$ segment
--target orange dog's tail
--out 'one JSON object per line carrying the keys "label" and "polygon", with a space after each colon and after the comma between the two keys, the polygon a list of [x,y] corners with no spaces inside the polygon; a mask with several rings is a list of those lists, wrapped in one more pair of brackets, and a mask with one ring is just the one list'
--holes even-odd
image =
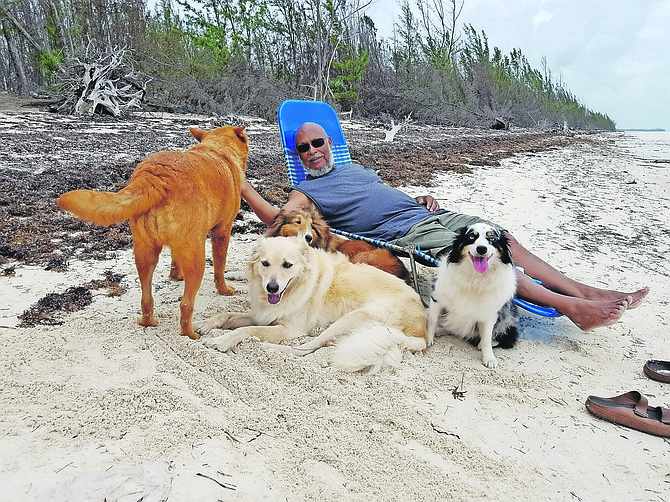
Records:
{"label": "orange dog's tail", "polygon": [[117,193],[109,192],[97,192],[90,190],[77,190],[68,192],[58,198],[57,203],[60,208],[73,214],[81,219],[87,220],[100,225],[107,226],[113,223],[125,221],[133,216],[147,211],[165,198],[166,194],[165,190],[158,187],[143,176],[139,176],[132,180],[129,185]]}

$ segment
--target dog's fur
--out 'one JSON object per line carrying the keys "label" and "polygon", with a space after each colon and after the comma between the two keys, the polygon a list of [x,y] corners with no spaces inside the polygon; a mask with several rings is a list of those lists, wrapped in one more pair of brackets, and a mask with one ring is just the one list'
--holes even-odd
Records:
{"label": "dog's fur", "polygon": [[412,286],[412,276],[402,261],[387,249],[380,248],[361,240],[350,240],[333,233],[319,211],[314,208],[304,209],[299,208],[287,211],[283,209],[279,211],[272,224],[265,233],[266,236],[303,236],[310,246],[332,252],[339,252],[347,255],[352,263],[366,263],[400,278]]}
{"label": "dog's fur", "polygon": [[136,265],[142,289],[141,309],[143,314],[137,323],[143,326],[156,326],[152,293],[152,277],[163,246],[170,246],[173,262],[172,278],[184,278],[184,294],[180,305],[181,315],[181,334],[195,339],[200,336],[192,329],[192,317],[195,298],[203,277],[205,264],[205,244],[208,232],[211,237],[216,288],[220,294],[232,295],[235,289],[225,284],[224,275],[231,228],[241,204],[241,186],[244,181],[249,147],[243,127],[226,126],[209,131],[191,128],[191,133],[200,142],[186,152],[174,151],[159,152],[148,157],[137,166],[127,186],[117,193],[82,190],[71,191],[61,196],[57,202],[60,208],[79,217],[104,226],[130,219]]}
{"label": "dog's fur", "polygon": [[299,355],[310,353],[340,338],[332,359],[332,364],[346,371],[364,371],[375,372],[385,364],[396,365],[401,361],[401,348],[418,351],[427,348],[426,312],[417,293],[400,279],[365,264],[353,264],[343,255],[310,247],[302,237],[262,237],[258,241],[249,259],[249,289],[250,311],[246,313],[224,313],[194,324],[199,333],[206,334],[215,328],[234,329],[224,335],[204,340],[205,345],[226,352],[248,337],[255,337],[274,344],[309,334],[318,326],[328,326],[318,337],[298,347],[282,346],[282,350]]}
{"label": "dog's fur", "polygon": [[512,302],[516,289],[516,276],[509,249],[509,242],[505,234],[484,223],[479,223],[459,229],[452,245],[448,248],[446,256],[441,256],[428,314],[428,326],[429,344],[433,343],[436,331],[440,326],[445,331],[463,338],[478,346],[482,353],[483,364],[491,369],[497,367],[498,363],[491,347],[511,348],[518,338],[516,305]]}

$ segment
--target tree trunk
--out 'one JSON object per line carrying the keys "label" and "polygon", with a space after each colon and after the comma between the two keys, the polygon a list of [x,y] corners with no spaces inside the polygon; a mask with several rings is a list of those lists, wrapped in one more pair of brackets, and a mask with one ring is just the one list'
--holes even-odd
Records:
{"label": "tree trunk", "polygon": [[323,43],[321,31],[321,23],[320,2],[316,2],[317,24],[317,81],[316,83],[314,99],[319,101],[323,101],[323,49]]}
{"label": "tree trunk", "polygon": [[73,55],[73,44],[70,36],[65,28],[59,13],[58,7],[54,0],[44,0],[45,9],[49,14],[51,16],[56,34],[55,34],[63,54],[64,60],[70,59]]}
{"label": "tree trunk", "polygon": [[6,18],[1,20],[2,24],[3,33],[5,37],[11,65],[14,69],[17,81],[17,92],[21,95],[25,95],[29,94],[30,88],[26,75],[22,60],[17,47],[16,46],[12,32],[12,28],[9,24],[8,20]]}
{"label": "tree trunk", "polygon": [[[39,51],[43,50],[41,46],[37,43],[26,29],[13,14],[4,8],[0,7],[0,12],[4,14],[9,21],[11,21],[18,31],[20,31],[26,39],[32,45],[35,50]],[[3,31],[7,28],[5,24],[5,20],[3,18]]]}

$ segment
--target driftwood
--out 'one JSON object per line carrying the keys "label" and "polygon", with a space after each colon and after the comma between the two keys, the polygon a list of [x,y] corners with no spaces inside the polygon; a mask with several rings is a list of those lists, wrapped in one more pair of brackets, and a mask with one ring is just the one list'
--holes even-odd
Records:
{"label": "driftwood", "polygon": [[411,112],[402,122],[396,125],[393,119],[391,119],[391,130],[385,132],[385,139],[384,141],[388,142],[392,142],[397,132],[405,125],[410,123]]}
{"label": "driftwood", "polygon": [[490,128],[494,130],[509,130],[510,125],[510,121],[500,117],[496,117],[498,118],[495,118],[493,123]]}
{"label": "driftwood", "polygon": [[140,109],[146,92],[146,86],[152,79],[141,73],[133,70],[129,52],[124,49],[115,48],[107,50],[100,50],[90,44],[83,56],[71,58],[60,70],[61,85],[64,89],[63,103],[57,108],[58,112],[76,115],[108,114],[116,117],[124,115],[132,108]]}

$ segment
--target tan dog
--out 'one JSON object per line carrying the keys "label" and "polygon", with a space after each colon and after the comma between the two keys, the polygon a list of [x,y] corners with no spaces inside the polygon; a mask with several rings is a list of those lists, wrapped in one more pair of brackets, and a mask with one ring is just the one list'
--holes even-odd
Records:
{"label": "tan dog", "polygon": [[427,314],[417,293],[400,279],[365,264],[353,264],[343,255],[309,247],[302,237],[260,237],[249,259],[249,298],[251,306],[249,313],[223,313],[204,321],[194,323],[200,333],[206,334],[215,328],[234,329],[224,335],[204,340],[205,345],[226,352],[248,337],[257,337],[266,342],[277,343],[309,334],[318,326],[330,325],[319,336],[304,345],[296,347],[282,346],[285,351],[300,355],[310,353],[340,338],[332,359],[334,365],[347,371],[377,370],[385,364],[397,365],[402,357],[401,348],[419,352],[427,347]]}
{"label": "tan dog", "polygon": [[412,276],[401,260],[392,254],[388,249],[380,248],[361,240],[350,240],[333,233],[317,209],[308,209],[280,210],[272,224],[265,233],[266,236],[292,236],[303,235],[310,246],[332,252],[340,252],[348,256],[352,263],[365,263],[403,279],[407,284],[412,285]]}
{"label": "tan dog", "polygon": [[170,246],[174,267],[170,275],[173,279],[182,276],[185,282],[183,298],[180,305],[181,315],[181,334],[197,340],[200,336],[192,329],[192,316],[196,294],[201,284],[205,266],[205,244],[208,232],[211,238],[216,289],[220,294],[233,295],[234,289],[225,284],[224,274],[232,224],[239,210],[241,201],[241,187],[245,177],[248,143],[243,127],[226,126],[209,131],[191,128],[191,133],[200,143],[185,152],[175,151],[159,152],[148,157],[137,166],[127,186],[117,193],[82,190],[71,191],[61,196],[57,202],[59,207],[79,217],[104,226],[130,219],[135,259],[142,290],[141,306],[142,315],[137,324],[144,326],[156,326],[152,293],[152,277],[163,246]]}

